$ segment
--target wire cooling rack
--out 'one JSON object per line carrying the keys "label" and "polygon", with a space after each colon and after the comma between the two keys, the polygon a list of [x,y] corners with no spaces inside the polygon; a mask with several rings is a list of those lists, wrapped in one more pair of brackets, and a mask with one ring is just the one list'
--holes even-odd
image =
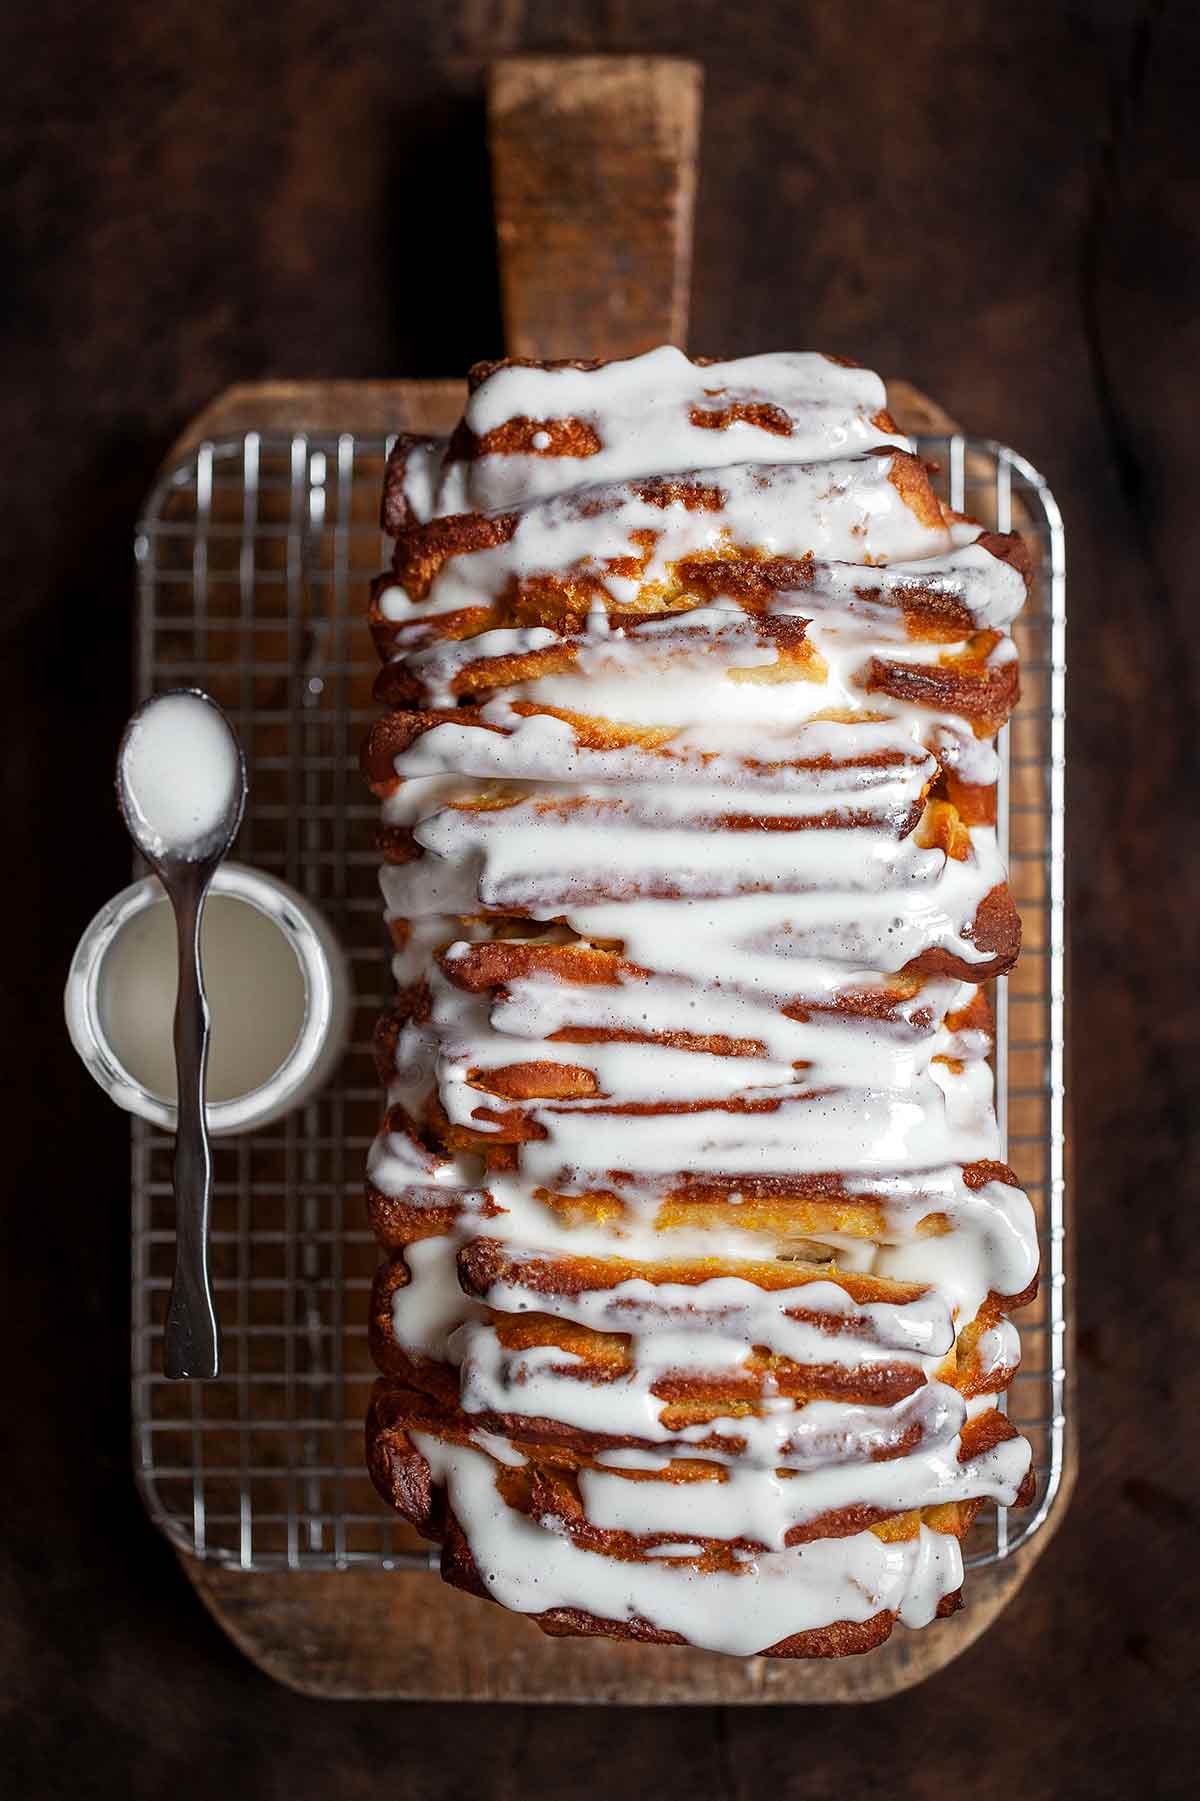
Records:
{"label": "wire cooling rack", "polygon": [[[201,444],[167,469],[148,498],[138,532],[137,699],[170,685],[201,684],[226,708],[244,743],[251,787],[237,855],[296,886],[323,910],[348,951],[355,984],[352,1044],[328,1088],[282,1123],[213,1146],[213,1265],[227,1371],[219,1383],[169,1383],[161,1374],[161,1322],[173,1264],[172,1138],[135,1119],[132,1126],[132,1382],[136,1472],[149,1514],[177,1546],[198,1557],[249,1570],[429,1567],[430,1554],[376,1497],[363,1469],[362,1424],[373,1375],[365,1338],[367,1299],[378,1250],[363,1221],[363,1170],[382,1104],[369,1048],[387,977],[372,835],[377,812],[357,773],[357,745],[371,717],[375,659],[365,626],[366,584],[387,559],[376,521],[387,440],[357,436],[250,434]],[[1038,1213],[1043,1271],[1039,1300],[1020,1315],[1024,1362],[1009,1394],[1009,1412],[1032,1442],[1039,1487],[1031,1509],[981,1515],[965,1547],[969,1566],[1003,1559],[1045,1523],[1062,1485],[1066,1426],[1063,842],[1065,578],[1061,515],[1042,476],[1010,449],[958,436],[918,440],[952,503],[1001,531],[1017,525],[1030,539],[1038,566],[1029,604],[1015,630],[1023,661],[1023,701],[1006,735],[1000,822],[1024,927],[1023,959],[997,995],[997,1104],[1010,1158]]]}

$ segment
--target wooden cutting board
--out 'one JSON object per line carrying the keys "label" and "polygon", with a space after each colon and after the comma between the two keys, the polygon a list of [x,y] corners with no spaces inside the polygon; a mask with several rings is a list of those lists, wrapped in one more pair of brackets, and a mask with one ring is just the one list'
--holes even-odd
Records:
{"label": "wooden cutting board", "polygon": [[[445,1587],[434,1574],[381,1571],[248,1573],[180,1556],[187,1575],[222,1629],[262,1670],[295,1689],[321,1697],[627,1704],[848,1702],[881,1698],[909,1687],[952,1661],[989,1626],[1020,1587],[1063,1517],[1076,1463],[1072,1441],[1059,1499],[1043,1529],[1004,1562],[971,1574],[965,1611],[918,1634],[898,1629],[882,1648],[862,1658],[808,1662],[732,1659],[701,1651],[544,1636],[526,1620]],[[692,217],[700,123],[700,69],[687,61],[645,58],[516,58],[496,65],[488,89],[489,126],[507,350],[516,356],[629,355],[663,342],[686,343]],[[190,424],[168,460],[203,440],[256,431],[448,432],[462,410],[461,380],[268,383],[231,387]],[[889,404],[905,430],[935,432],[958,429],[934,402],[900,382],[889,384]]]}

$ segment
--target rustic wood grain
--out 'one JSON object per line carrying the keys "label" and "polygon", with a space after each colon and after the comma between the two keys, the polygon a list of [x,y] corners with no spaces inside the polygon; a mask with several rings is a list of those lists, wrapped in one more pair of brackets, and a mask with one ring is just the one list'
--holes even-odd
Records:
{"label": "rustic wood grain", "polygon": [[365,382],[312,382],[280,381],[237,384],[216,397],[183,427],[163,462],[167,465],[200,442],[238,436],[250,430],[317,433],[349,430],[363,436],[382,436],[400,430],[448,436],[460,417],[466,396],[466,379],[459,378]]}
{"label": "rustic wood grain", "polygon": [[702,69],[693,61],[645,57],[506,57],[491,70],[488,87],[489,136],[506,345],[509,354],[542,358],[631,355],[664,342],[686,344]]}
{"label": "rustic wood grain", "polygon": [[1053,1536],[1048,1526],[1004,1565],[969,1574],[965,1610],[916,1634],[898,1627],[884,1646],[859,1658],[801,1661],[732,1658],[709,1652],[602,1640],[549,1638],[520,1616],[447,1587],[435,1573],[360,1571],[255,1575],[181,1559],[187,1574],[212,1614],[246,1656],[277,1681],[316,1698],[339,1699],[613,1704],[651,1706],[851,1703],[884,1699],[934,1676],[974,1643],[1017,1592]]}

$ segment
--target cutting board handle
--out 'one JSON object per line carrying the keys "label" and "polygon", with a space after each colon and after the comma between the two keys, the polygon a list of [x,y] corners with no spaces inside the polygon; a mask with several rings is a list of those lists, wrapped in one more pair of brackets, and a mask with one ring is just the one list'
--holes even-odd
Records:
{"label": "cutting board handle", "polygon": [[628,356],[664,342],[686,345],[693,221],[700,128],[702,71],[695,61],[656,57],[516,57],[499,60],[490,69],[487,98],[488,126],[506,348],[510,355],[535,357]]}

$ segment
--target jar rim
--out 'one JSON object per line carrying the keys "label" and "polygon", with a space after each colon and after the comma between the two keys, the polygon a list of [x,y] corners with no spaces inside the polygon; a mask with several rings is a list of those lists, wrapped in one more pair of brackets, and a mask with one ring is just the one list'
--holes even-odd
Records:
{"label": "jar rim", "polygon": [[[206,1116],[211,1136],[247,1131],[285,1113],[329,1052],[330,1041],[344,1029],[346,1006],[344,971],[335,969],[342,956],[335,939],[305,898],[283,881],[236,862],[225,862],[214,872],[209,895],[242,900],[273,921],[297,957],[304,988],[304,1019],[296,1039],[283,1061],[264,1083],[234,1098],[206,1103]],[[100,1000],[105,962],[119,934],[151,906],[170,903],[157,876],[149,875],[124,888],[100,909],[86,928],[73,955],[64,995],[64,1010],[71,1041],[91,1075],[117,1105],[168,1132],[176,1130],[177,1104],[150,1090],[123,1065],[105,1028]]]}

